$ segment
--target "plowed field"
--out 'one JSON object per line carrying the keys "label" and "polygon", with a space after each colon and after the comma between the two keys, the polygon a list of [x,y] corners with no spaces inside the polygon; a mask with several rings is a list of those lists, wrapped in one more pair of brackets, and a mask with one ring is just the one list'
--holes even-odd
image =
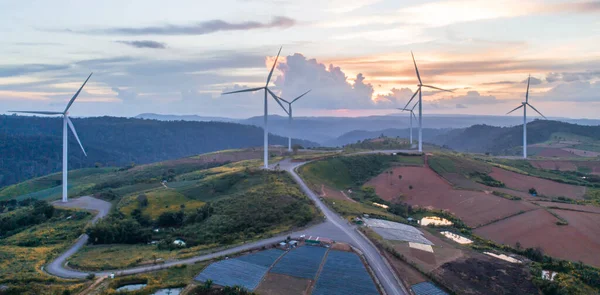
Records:
{"label": "plowed field", "polygon": [[540,196],[541,195],[552,197],[557,197],[562,196],[574,199],[582,199],[586,191],[586,188],[577,186],[560,183],[544,179],[528,176],[494,167],[489,175],[495,179],[504,182],[507,188],[509,188],[520,191],[526,192],[531,188],[535,188]]}

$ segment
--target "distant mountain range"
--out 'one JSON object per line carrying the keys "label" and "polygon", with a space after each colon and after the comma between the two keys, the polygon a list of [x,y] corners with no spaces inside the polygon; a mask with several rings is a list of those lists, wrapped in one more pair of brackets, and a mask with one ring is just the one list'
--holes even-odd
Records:
{"label": "distant mountain range", "polygon": [[[395,129],[405,129],[409,127],[409,118],[407,113],[399,113],[395,115],[356,117],[296,117],[293,122],[291,133],[293,137],[313,141],[323,145],[337,146],[344,142],[349,143],[344,139],[337,140],[339,137],[353,131],[373,131],[381,133],[382,130]],[[481,124],[504,127],[522,124],[522,118],[510,116],[483,116],[461,115],[424,115],[423,127],[429,129],[451,129],[464,128],[475,125]],[[163,120],[175,120],[214,121],[233,122],[263,127],[263,117],[259,116],[243,119],[237,119],[213,117],[148,114],[141,114],[136,117]],[[288,123],[288,118],[276,115],[269,115],[269,131],[274,134],[287,135],[290,131]],[[584,125],[600,125],[600,120],[555,118],[559,121]],[[427,140],[427,132],[424,132],[425,140]],[[416,122],[412,123],[417,126]]]}
{"label": "distant mountain range", "polygon": [[[215,151],[234,148],[259,147],[263,145],[263,131],[259,127],[234,123],[210,122],[174,121],[170,122],[129,118],[103,117],[92,118],[71,118],[89,157],[84,156],[71,133],[69,133],[69,169],[92,167],[97,164],[104,166],[124,166],[133,162],[140,164],[180,158]],[[2,116],[0,118],[0,187],[35,177],[59,171],[61,167],[62,151],[62,119],[55,117],[11,116]],[[271,144],[287,145],[287,138],[271,135],[269,139]],[[306,147],[317,146],[315,142],[294,139],[292,143],[298,143]]]}

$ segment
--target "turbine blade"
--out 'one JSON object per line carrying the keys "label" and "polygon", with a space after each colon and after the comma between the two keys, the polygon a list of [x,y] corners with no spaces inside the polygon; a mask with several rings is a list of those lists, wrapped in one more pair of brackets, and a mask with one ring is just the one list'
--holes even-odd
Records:
{"label": "turbine blade", "polygon": [[413,111],[411,111],[412,116],[416,119],[414,120],[417,120],[417,118]]}
{"label": "turbine blade", "polygon": [[534,107],[532,105],[528,103],[525,103],[530,107],[545,119],[547,119],[545,116]]}
{"label": "turbine blade", "polygon": [[413,52],[411,50],[411,54],[415,68],[416,72],[419,82],[419,84],[422,84],[421,78],[416,63]]}
{"label": "turbine blade", "polygon": [[35,114],[48,115],[52,115],[63,114],[62,112],[44,111],[10,111],[8,112],[17,113],[24,113]]}
{"label": "turbine blade", "polygon": [[274,93],[268,88],[266,88],[269,93],[274,97],[276,97],[280,100],[285,102],[289,104],[290,103],[286,100],[278,96]]}
{"label": "turbine blade", "polygon": [[282,47],[280,47],[280,48],[274,63],[270,72],[267,79],[266,86],[264,87],[268,87],[269,83],[273,73],[275,67],[277,63],[278,58],[280,54]]}
{"label": "turbine blade", "polygon": [[420,90],[420,87],[419,87],[416,92],[415,92],[411,98],[404,107],[404,108],[408,108],[407,107],[410,103],[416,96]]}
{"label": "turbine blade", "polygon": [[240,90],[228,92],[222,93],[222,95],[229,94],[245,92],[252,92],[264,89],[266,87],[259,87],[257,88],[252,88]]}
{"label": "turbine blade", "polygon": [[419,103],[419,101],[416,101],[412,108],[411,107],[411,111],[415,111],[414,110]]}
{"label": "turbine blade", "polygon": [[87,154],[81,143],[79,138],[78,137],[77,133],[73,124],[69,117],[66,117],[67,121],[68,124],[71,130],[80,146],[85,156],[87,157]]}
{"label": "turbine blade", "polygon": [[310,92],[312,90],[308,90],[308,91],[294,99],[294,100],[291,101],[291,103],[293,103],[302,97]]}
{"label": "turbine blade", "polygon": [[64,112],[66,113],[69,109],[73,103],[74,101],[80,93],[83,88],[86,84],[92,75],[94,73],[90,73],[90,74],[79,89],[74,95],[66,107]]}
{"label": "turbine blade", "polygon": [[527,85],[526,98],[526,103],[528,103],[528,96],[530,84],[530,74],[527,81]]}
{"label": "turbine blade", "polygon": [[267,88],[266,88],[269,93],[273,98],[280,106],[284,111],[285,113],[289,115],[289,112],[280,101],[280,98],[277,96],[271,91]]}
{"label": "turbine blade", "polygon": [[514,109],[507,113],[507,115],[523,107],[523,105],[520,105],[520,106]]}
{"label": "turbine blade", "polygon": [[453,92],[453,91],[440,88],[428,85],[421,85],[424,87],[430,88],[442,91],[449,92]]}

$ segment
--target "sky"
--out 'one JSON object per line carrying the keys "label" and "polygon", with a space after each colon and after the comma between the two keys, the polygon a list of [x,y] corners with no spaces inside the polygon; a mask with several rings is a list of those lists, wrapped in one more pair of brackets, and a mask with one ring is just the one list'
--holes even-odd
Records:
{"label": "sky", "polygon": [[[445,92],[423,88],[423,114],[458,114],[503,115],[524,101],[527,77],[531,75],[530,103],[548,117],[600,118],[600,1],[520,0],[445,0],[331,0],[327,1],[241,0],[200,1],[116,0],[91,1],[1,1],[0,9],[0,113],[16,110],[62,110],[90,72],[94,74],[70,110],[71,116],[134,116],[141,113],[153,113],[244,118],[263,114],[264,92],[222,95],[226,91],[263,86],[280,47],[282,52],[268,87],[285,99],[292,99],[307,91],[312,91],[294,104],[294,116],[361,116],[391,114],[404,107],[417,88],[418,81],[411,56],[413,52],[423,83],[454,91]],[[269,114],[286,115],[273,99],[269,99]]]}

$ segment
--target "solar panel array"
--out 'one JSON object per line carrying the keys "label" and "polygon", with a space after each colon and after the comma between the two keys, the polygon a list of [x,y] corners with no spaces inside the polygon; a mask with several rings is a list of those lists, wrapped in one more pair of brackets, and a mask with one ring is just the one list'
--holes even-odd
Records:
{"label": "solar panel array", "polygon": [[355,253],[331,250],[329,252],[314,289],[312,295],[344,295],[349,294],[374,295],[378,295],[379,293],[371,277],[359,257]]}
{"label": "solar panel array", "polygon": [[433,284],[429,282],[422,282],[411,286],[411,288],[415,294],[416,295],[448,295],[448,294],[437,287]]}
{"label": "solar panel array", "polygon": [[208,280],[212,280],[214,284],[225,286],[241,286],[251,291],[255,289],[261,281],[269,268],[285,251],[275,249],[255,253],[231,259],[219,261],[210,265],[194,279],[201,282]]}
{"label": "solar panel array", "polygon": [[328,248],[326,248],[311,246],[305,246],[296,248],[290,251],[278,261],[276,265],[271,270],[272,273],[282,274],[301,278],[314,279],[322,261],[323,257]]}

